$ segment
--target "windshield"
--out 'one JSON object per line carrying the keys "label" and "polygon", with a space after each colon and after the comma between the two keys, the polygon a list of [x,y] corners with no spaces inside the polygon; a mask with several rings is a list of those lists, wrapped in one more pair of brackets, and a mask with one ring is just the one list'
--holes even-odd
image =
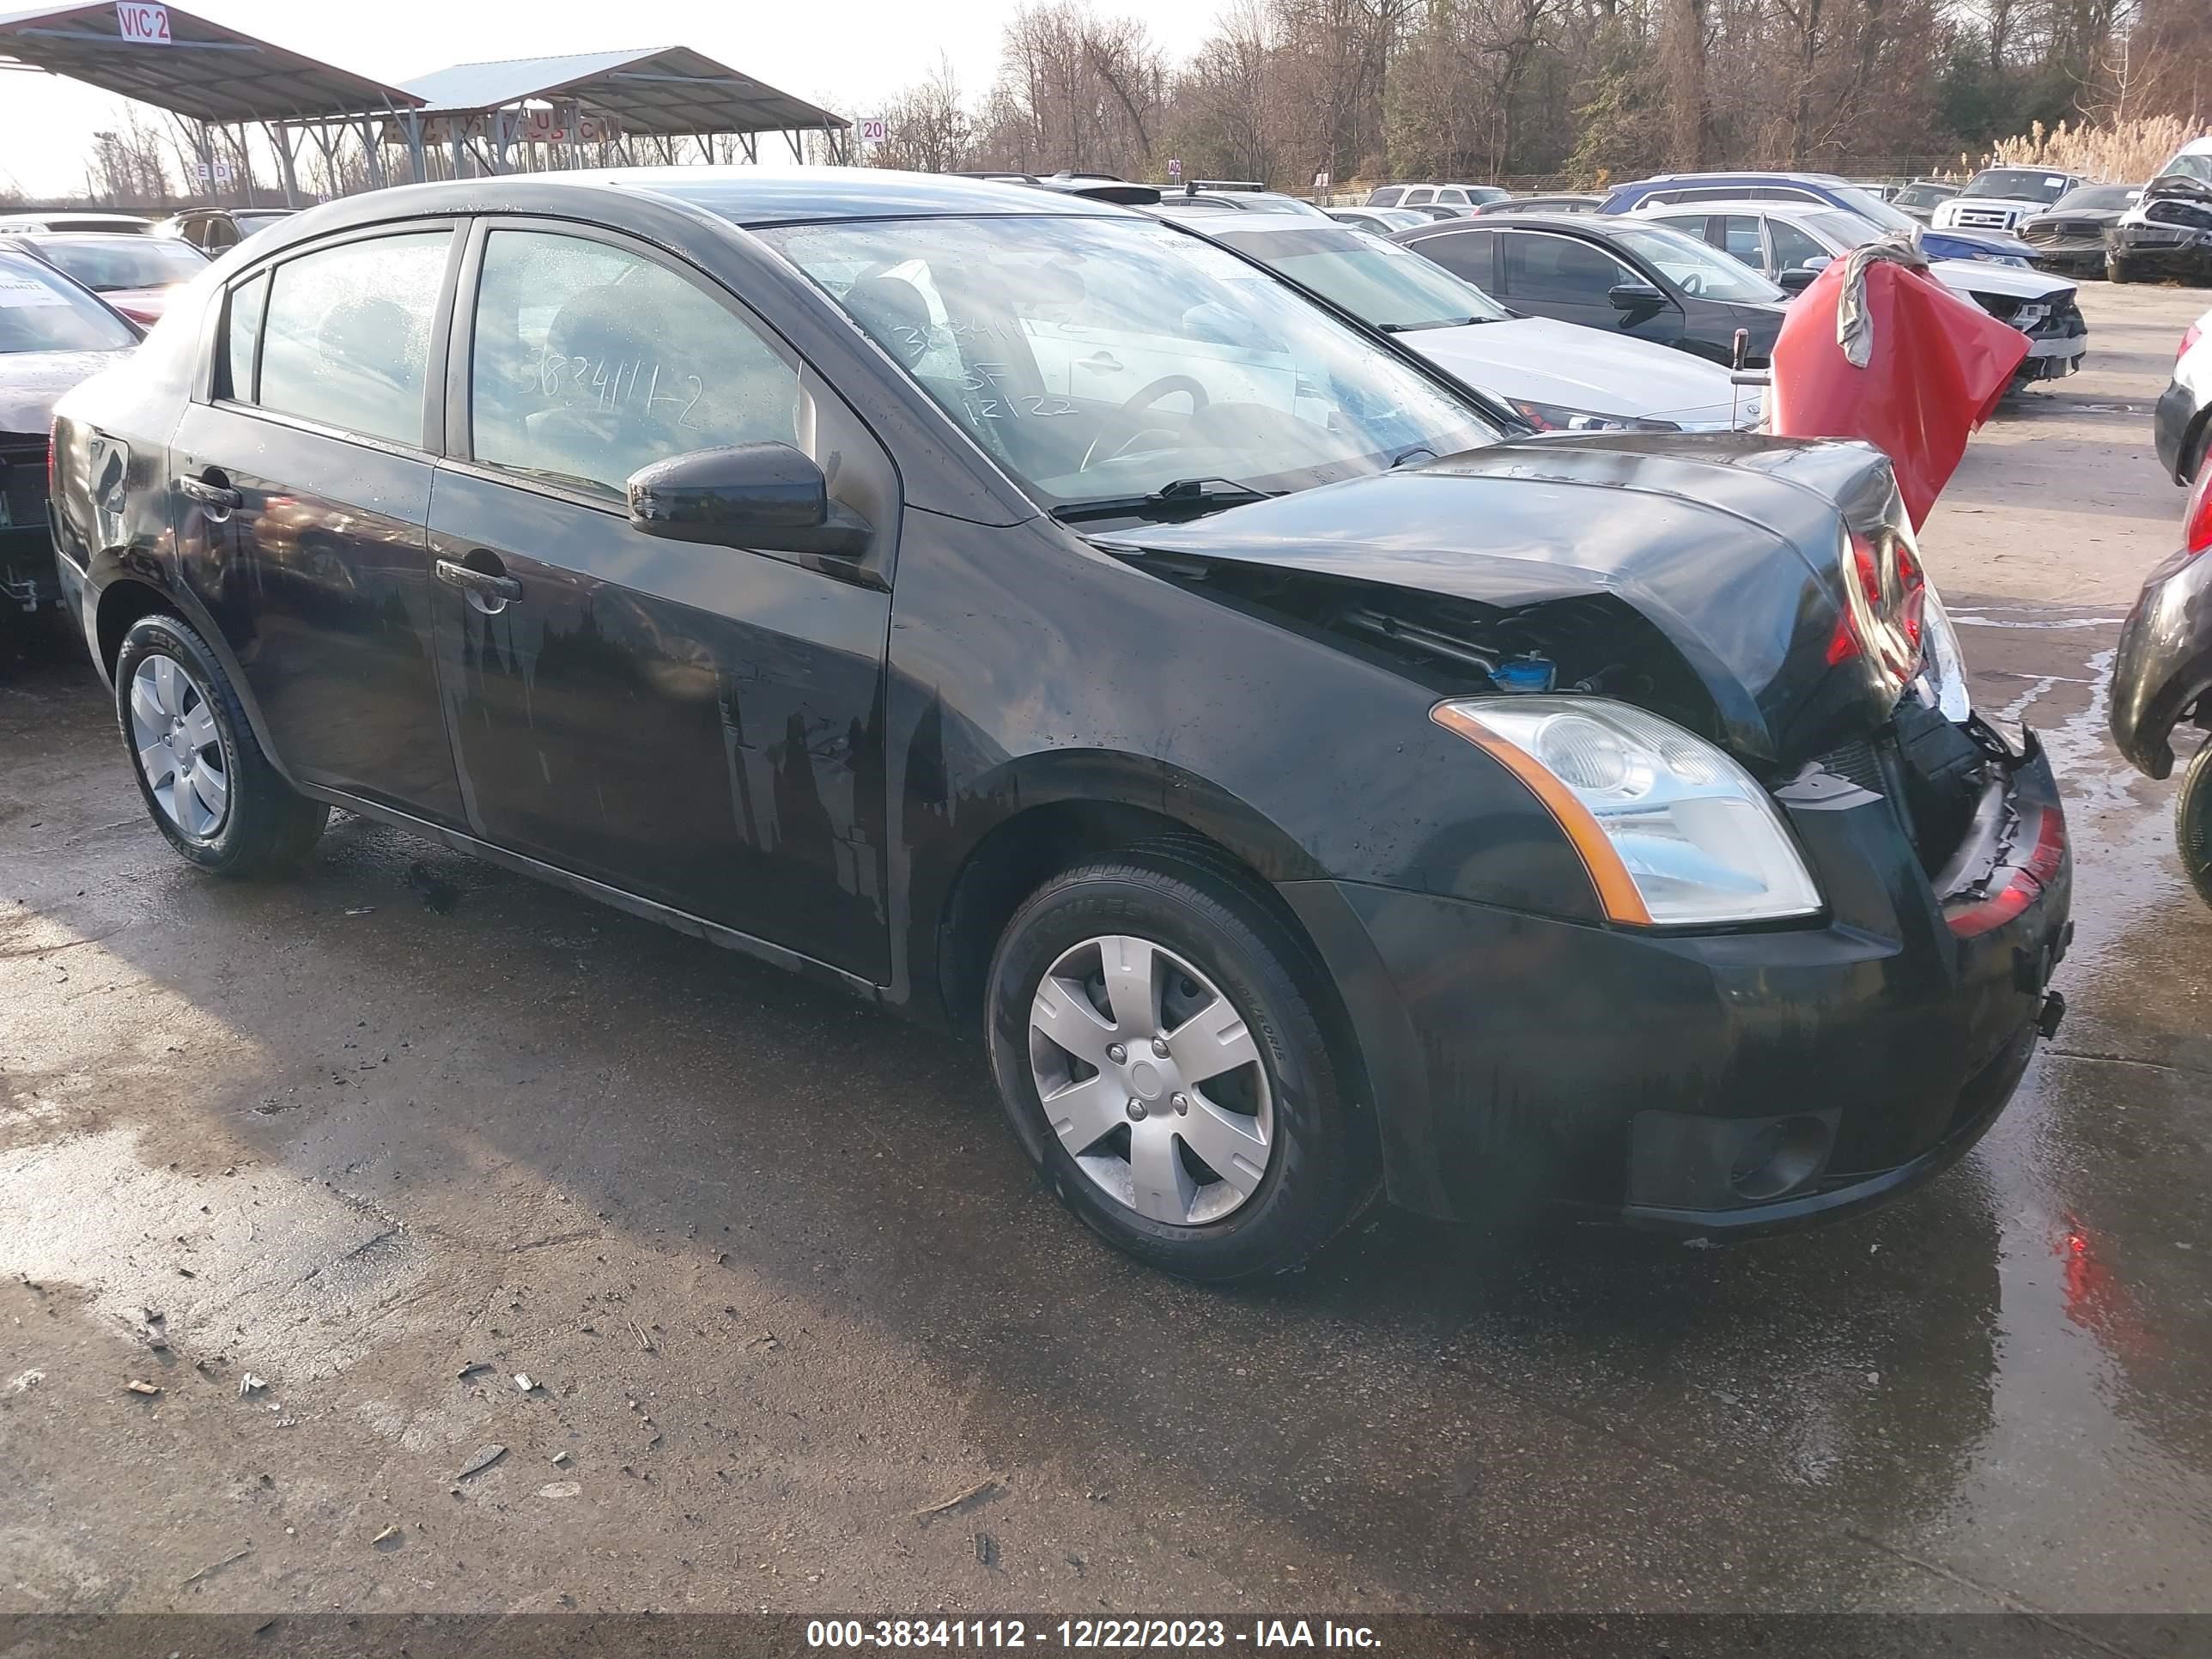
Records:
{"label": "windshield", "polygon": [[1611,240],[1651,264],[1685,295],[1729,302],[1776,303],[1786,299],[1783,290],[1735,258],[1684,234],[1656,224],[1621,222],[1613,227]]}
{"label": "windshield", "polygon": [[1482,445],[1500,435],[1479,410],[1255,266],[1200,237],[1147,217],[1040,216],[802,224],[756,231],[825,290],[975,441],[1049,507],[1138,499],[1184,480],[1222,481],[1267,491],[1298,489]]}
{"label": "windshield", "polygon": [[2160,172],[2159,178],[2179,177],[2193,179],[2201,183],[2212,184],[2212,151],[2183,152],[2176,155]]}
{"label": "windshield", "polygon": [[1967,198],[1994,198],[2048,204],[2057,201],[2070,185],[2065,177],[2036,169],[1991,169],[1978,174],[1969,181],[1960,194]]}
{"label": "windshield", "polygon": [[2057,210],[2069,211],[2117,211],[2125,209],[2139,193],[2138,188],[2122,185],[2092,185],[2079,187],[2065,194],[2056,204]]}
{"label": "windshield", "polygon": [[133,345],[137,337],[121,319],[64,278],[28,259],[0,257],[0,354],[47,351],[116,349]]}
{"label": "windshield", "polygon": [[189,243],[165,238],[133,236],[129,238],[55,239],[39,243],[38,254],[82,284],[100,293],[164,287],[186,282],[208,267],[207,258]]}
{"label": "windshield", "polygon": [[1505,319],[1510,313],[1476,288],[1416,252],[1353,230],[1302,228],[1246,231],[1224,229],[1215,233],[1218,240],[1327,298],[1374,326],[1392,331],[1407,331]]}
{"label": "windshield", "polygon": [[1847,251],[1881,239],[1885,234],[1881,228],[1857,215],[1838,210],[1828,210],[1806,214],[1802,222],[1833,250]]}
{"label": "windshield", "polygon": [[1933,207],[1959,193],[1955,186],[1935,184],[1914,184],[1901,189],[1893,199],[1895,204],[1922,207]]}
{"label": "windshield", "polygon": [[1916,228],[1916,222],[1869,191],[1850,185],[1828,185],[1823,187],[1826,194],[1837,204],[1863,217],[1887,232],[1911,232]]}

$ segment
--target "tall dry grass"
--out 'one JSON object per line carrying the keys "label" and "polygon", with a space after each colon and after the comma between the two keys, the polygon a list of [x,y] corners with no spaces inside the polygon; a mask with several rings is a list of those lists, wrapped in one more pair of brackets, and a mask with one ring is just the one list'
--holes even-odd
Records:
{"label": "tall dry grass", "polygon": [[2112,125],[2080,124],[2070,127],[2064,121],[2047,131],[2039,121],[2026,134],[2002,140],[1977,162],[1963,153],[1960,161],[1966,172],[1986,167],[2046,167],[2057,171],[2085,174],[2101,181],[2136,185],[2148,179],[2183,144],[2201,135],[2201,126],[2172,115],[2129,119]]}

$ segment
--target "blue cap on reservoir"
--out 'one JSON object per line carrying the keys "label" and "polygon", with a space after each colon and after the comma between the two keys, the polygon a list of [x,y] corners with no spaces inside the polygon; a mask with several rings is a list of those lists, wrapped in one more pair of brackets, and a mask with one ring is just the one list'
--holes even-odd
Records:
{"label": "blue cap on reservoir", "polygon": [[1555,671],[1553,664],[1542,659],[1530,657],[1500,663],[1492,672],[1492,678],[1502,689],[1513,691],[1540,692],[1550,690],[1554,684]]}

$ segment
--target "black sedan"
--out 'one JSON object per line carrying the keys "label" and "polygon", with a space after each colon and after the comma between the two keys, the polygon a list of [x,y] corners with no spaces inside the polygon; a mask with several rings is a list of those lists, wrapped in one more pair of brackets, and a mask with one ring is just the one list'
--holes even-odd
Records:
{"label": "black sedan", "polygon": [[63,393],[131,350],[140,338],[134,326],[82,286],[33,255],[0,246],[0,631],[15,632],[26,617],[56,610],[61,600],[47,520],[48,436],[54,404]]}
{"label": "black sedan", "polygon": [[2087,184],[2069,191],[2050,207],[2022,221],[2016,234],[2030,246],[2032,261],[2037,268],[2055,273],[2096,277],[2104,275],[2109,231],[2142,194],[2141,186]]}
{"label": "black sedan", "polygon": [[1748,365],[1764,366],[1778,336],[1789,296],[1774,283],[1713,247],[1676,231],[1626,216],[1531,214],[1443,223],[1400,232],[1391,239],[1417,250],[1517,311],[1627,334],[1689,351],[1723,364],[1731,362],[1735,331],[1747,331]]}
{"label": "black sedan", "polygon": [[[1186,228],[1116,206],[1025,187],[891,173],[666,169],[386,189],[305,212],[236,252],[164,322],[161,349],[65,399],[57,428],[60,562],[152,821],[187,860],[239,875],[302,861],[338,805],[982,1037],[1013,1133],[1068,1204],[1113,1243],[1171,1272],[1223,1279],[1297,1264],[1384,1192],[1432,1215],[1494,1218],[1541,1194],[1612,1218],[1698,1235],[1746,1233],[1863,1206],[1942,1169],[1993,1121],[2050,1018],[2044,982],[2065,936],[2069,863],[2062,811],[2041,754],[1972,718],[1949,623],[1920,572],[1887,463],[1864,447],[1674,434],[1501,441],[1489,410],[1416,358]],[[821,1180],[836,1182],[854,1124],[824,1115]]]}

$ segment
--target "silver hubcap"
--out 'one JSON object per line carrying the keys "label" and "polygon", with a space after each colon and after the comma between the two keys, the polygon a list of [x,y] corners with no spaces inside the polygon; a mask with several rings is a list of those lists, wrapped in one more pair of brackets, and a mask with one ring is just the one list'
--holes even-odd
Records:
{"label": "silver hubcap", "polygon": [[143,775],[164,816],[185,836],[198,842],[214,838],[227,817],[229,785],[226,758],[204,690],[176,659],[155,653],[142,660],[133,676],[128,699],[133,742]]}
{"label": "silver hubcap", "polygon": [[1247,1201],[1266,1175],[1274,1146],[1273,1103],[1266,1069],[1242,1014],[1203,974],[1167,949],[1132,935],[1086,940],[1062,954],[1043,977],[1035,995],[1029,1030],[1031,1072],[1048,1121],[1085,1176],[1109,1196],[1158,1223],[1194,1226],[1221,1219]]}

